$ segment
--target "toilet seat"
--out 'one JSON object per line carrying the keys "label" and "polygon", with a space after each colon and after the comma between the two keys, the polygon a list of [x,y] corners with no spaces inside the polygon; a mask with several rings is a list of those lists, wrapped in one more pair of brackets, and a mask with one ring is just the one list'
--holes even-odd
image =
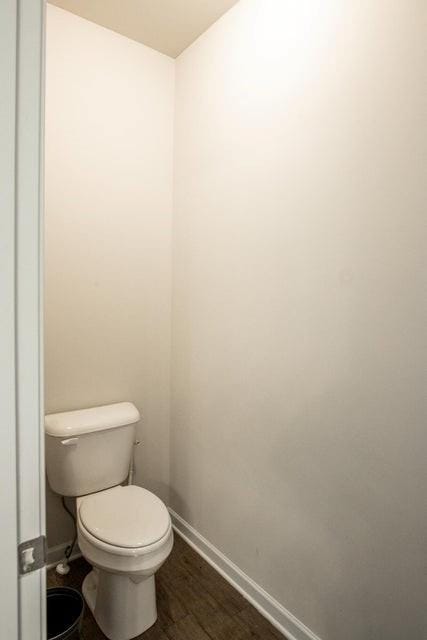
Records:
{"label": "toilet seat", "polygon": [[[173,546],[173,530],[170,516],[166,506],[155,496],[142,488],[131,486],[117,486],[111,489],[77,498],[77,528],[79,549],[84,557],[94,568],[84,579],[82,589],[87,604],[104,634],[112,640],[126,640],[138,636],[155,623],[157,617],[155,587],[155,574],[169,556]],[[102,536],[116,544],[103,541]],[[130,544],[142,545],[131,548]]]}
{"label": "toilet seat", "polygon": [[93,544],[107,551],[121,555],[139,555],[151,551],[161,545],[171,532],[171,520],[167,509],[161,500],[152,493],[140,487],[130,486],[117,486],[107,490],[81,498],[78,504],[78,517],[81,533]]}

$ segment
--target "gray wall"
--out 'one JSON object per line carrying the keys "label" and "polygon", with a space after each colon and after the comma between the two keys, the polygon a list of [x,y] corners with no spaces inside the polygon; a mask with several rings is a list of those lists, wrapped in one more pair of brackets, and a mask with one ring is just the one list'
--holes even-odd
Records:
{"label": "gray wall", "polygon": [[171,440],[171,505],[187,521],[324,640],[419,640],[427,636],[426,503],[427,478],[426,389],[426,75],[427,3],[415,0],[313,1],[243,0],[178,58],[176,85],[173,335],[173,394]]}

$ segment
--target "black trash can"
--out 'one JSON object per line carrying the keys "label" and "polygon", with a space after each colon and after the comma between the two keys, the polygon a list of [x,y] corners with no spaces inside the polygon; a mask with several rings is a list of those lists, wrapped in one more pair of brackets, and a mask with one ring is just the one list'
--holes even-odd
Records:
{"label": "black trash can", "polygon": [[82,620],[84,611],[84,601],[82,596],[77,590],[66,587],[47,588],[47,636],[48,640],[79,640]]}

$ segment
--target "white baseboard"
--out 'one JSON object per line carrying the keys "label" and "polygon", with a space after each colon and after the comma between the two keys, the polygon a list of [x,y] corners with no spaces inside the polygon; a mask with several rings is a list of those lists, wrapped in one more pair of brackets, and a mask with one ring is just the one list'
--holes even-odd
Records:
{"label": "white baseboard", "polygon": [[[47,558],[47,569],[50,569],[56,566],[64,557],[65,551],[69,544],[71,544],[71,541],[49,548],[48,547]],[[73,552],[69,560],[72,561],[77,558],[81,556],[81,552],[76,541]]]}
{"label": "white baseboard", "polygon": [[169,509],[175,531],[240,593],[289,640],[321,640],[316,635],[241,570],[196,530],[171,509]]}

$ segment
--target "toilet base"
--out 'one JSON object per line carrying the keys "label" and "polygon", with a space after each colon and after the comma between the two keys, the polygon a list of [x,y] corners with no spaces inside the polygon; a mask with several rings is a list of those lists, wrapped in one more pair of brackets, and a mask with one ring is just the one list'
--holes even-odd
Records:
{"label": "toilet base", "polygon": [[102,632],[111,640],[129,640],[141,634],[154,624],[157,618],[155,587],[155,575],[146,576],[142,575],[133,576],[111,573],[95,567],[86,577],[83,582],[82,589],[85,600]]}

